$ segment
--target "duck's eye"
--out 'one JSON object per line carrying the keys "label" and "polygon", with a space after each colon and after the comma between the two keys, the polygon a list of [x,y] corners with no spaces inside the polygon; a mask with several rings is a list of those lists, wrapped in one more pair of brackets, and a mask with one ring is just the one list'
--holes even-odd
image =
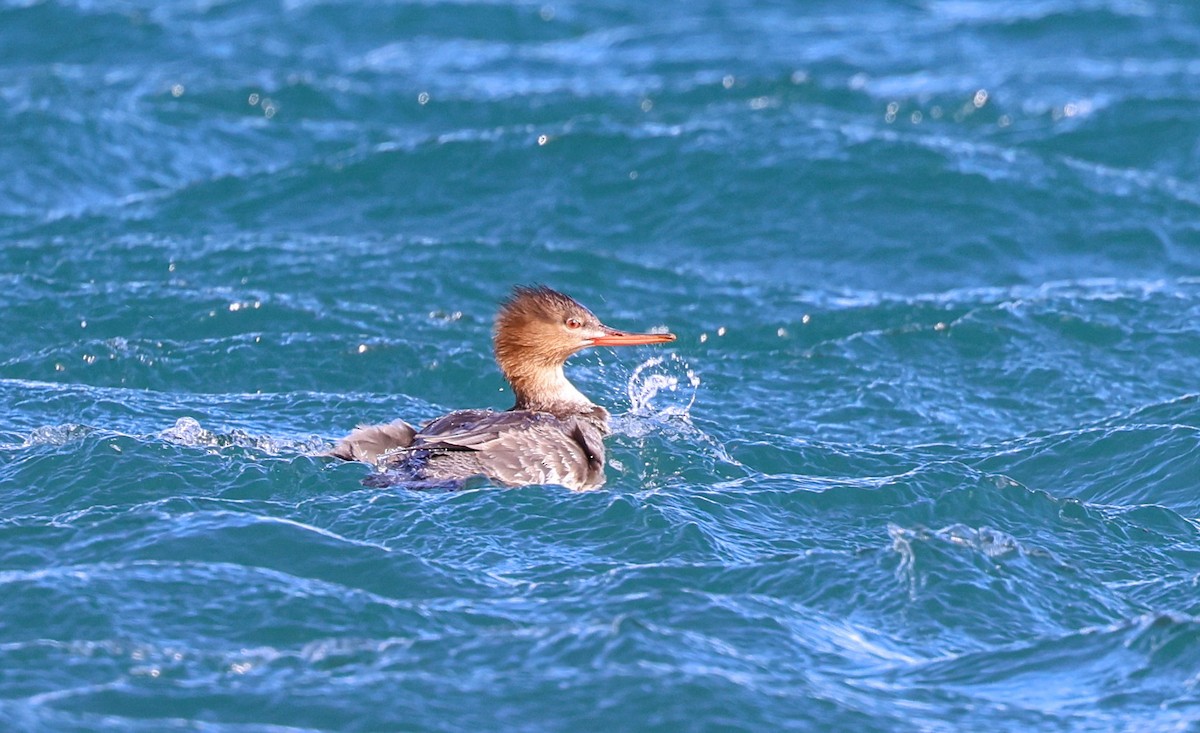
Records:
{"label": "duck's eye", "polygon": [[581,328],[584,325],[580,319],[573,317],[571,317],[566,320],[565,324],[568,328],[573,330]]}

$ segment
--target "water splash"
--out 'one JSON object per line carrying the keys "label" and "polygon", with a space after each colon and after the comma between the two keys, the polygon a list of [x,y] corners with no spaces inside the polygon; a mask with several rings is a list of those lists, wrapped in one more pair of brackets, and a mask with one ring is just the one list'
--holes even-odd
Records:
{"label": "water splash", "polygon": [[627,445],[635,449],[622,457],[619,447],[609,457],[609,462],[618,472],[634,474],[643,487],[659,486],[665,477],[677,478],[687,473],[707,482],[715,477],[727,478],[743,473],[743,466],[727,452],[721,442],[693,423],[691,417],[701,380],[698,374],[677,354],[652,357],[641,363],[628,377],[626,391],[630,401],[629,412],[614,415],[611,422],[614,435],[633,440]]}
{"label": "water splash", "polygon": [[700,378],[677,353],[666,356],[658,356],[647,360],[634,369],[627,383],[627,391],[630,401],[630,414],[638,416],[678,416],[687,417],[696,399]]}

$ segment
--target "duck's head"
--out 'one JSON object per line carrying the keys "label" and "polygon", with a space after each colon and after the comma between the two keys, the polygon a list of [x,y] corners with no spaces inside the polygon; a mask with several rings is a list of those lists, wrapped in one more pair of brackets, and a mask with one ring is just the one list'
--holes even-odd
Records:
{"label": "duck's head", "polygon": [[533,381],[545,382],[555,373],[562,379],[562,366],[571,355],[585,348],[596,346],[625,346],[668,343],[677,339],[672,333],[628,333],[606,326],[588,309],[570,297],[544,286],[522,286],[515,288],[510,298],[503,303],[496,318],[494,332],[494,349],[497,362],[517,393],[519,405],[522,401],[522,388],[533,388],[533,383],[523,384],[531,375],[542,374],[547,378]]}

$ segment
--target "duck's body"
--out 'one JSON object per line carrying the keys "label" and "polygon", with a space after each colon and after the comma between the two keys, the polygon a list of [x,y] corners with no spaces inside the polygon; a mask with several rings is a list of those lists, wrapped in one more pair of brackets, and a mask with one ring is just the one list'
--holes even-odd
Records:
{"label": "duck's body", "polygon": [[385,455],[379,465],[386,468],[388,483],[427,482],[457,482],[481,475],[505,485],[558,484],[581,490],[597,488],[604,483],[605,456],[603,438],[609,432],[606,411],[596,406],[594,413],[559,416],[543,411],[517,410],[501,412],[486,410],[460,410],[436,419],[414,435],[412,442]]}
{"label": "duck's body", "polygon": [[477,475],[509,486],[551,483],[578,490],[598,488],[604,483],[605,453],[603,439],[610,431],[607,410],[592,403],[566,379],[562,367],[569,355],[589,346],[665,343],[676,339],[671,333],[629,334],[606,327],[587,309],[567,296],[544,287],[516,289],[497,317],[494,339],[496,359],[516,396],[516,403],[510,411],[460,410],[433,420],[418,431],[402,421],[384,425],[360,427],[340,442],[332,454],[345,459],[374,462],[384,471],[372,484],[459,483]]}

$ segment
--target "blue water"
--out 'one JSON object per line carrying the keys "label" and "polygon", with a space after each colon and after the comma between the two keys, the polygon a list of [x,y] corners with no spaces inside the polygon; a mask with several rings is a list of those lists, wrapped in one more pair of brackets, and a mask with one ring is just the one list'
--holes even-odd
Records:
{"label": "blue water", "polygon": [[[7,731],[779,731],[1194,731],[1200,724],[1200,7],[1189,0],[869,0],[865,2],[530,3],[211,0],[0,0],[0,729]],[[538,281],[569,292],[617,328],[671,328],[675,345],[580,354],[567,368],[579,388],[615,414],[606,488],[585,494],[550,486],[422,492],[365,488],[368,467],[318,457],[357,422],[429,419],[449,409],[512,404],[490,355],[491,315],[512,285]]]}

